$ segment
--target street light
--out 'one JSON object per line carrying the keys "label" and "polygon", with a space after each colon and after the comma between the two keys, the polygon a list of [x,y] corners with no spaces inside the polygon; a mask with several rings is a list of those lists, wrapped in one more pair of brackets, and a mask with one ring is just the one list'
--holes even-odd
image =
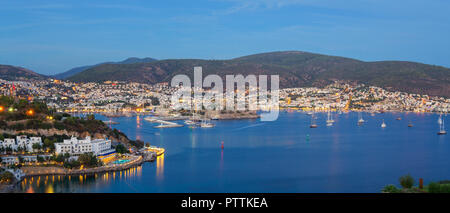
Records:
{"label": "street light", "polygon": [[32,116],[34,113],[35,112],[31,109],[26,112],[26,113],[28,116]]}

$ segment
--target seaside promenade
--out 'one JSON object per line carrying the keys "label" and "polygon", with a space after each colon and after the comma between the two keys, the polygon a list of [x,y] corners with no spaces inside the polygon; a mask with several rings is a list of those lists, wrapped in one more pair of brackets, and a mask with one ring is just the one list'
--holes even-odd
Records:
{"label": "seaside promenade", "polygon": [[110,164],[103,166],[94,168],[72,169],[67,169],[60,167],[23,167],[21,168],[25,174],[25,177],[39,176],[44,175],[71,175],[88,174],[92,174],[113,171],[118,171],[128,169],[135,166],[141,165],[144,161],[143,156],[134,156],[130,161],[122,164]]}

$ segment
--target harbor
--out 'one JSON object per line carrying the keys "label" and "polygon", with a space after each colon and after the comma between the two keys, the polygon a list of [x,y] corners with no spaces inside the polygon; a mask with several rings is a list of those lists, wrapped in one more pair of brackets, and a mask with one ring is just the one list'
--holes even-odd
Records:
{"label": "harbor", "polygon": [[[36,177],[34,182],[27,182],[20,186],[22,191],[44,192],[51,186],[61,192],[118,192],[124,191],[141,192],[243,192],[247,191],[260,192],[379,192],[387,183],[395,183],[399,176],[410,173],[414,176],[423,178],[426,182],[445,179],[450,176],[450,171],[446,168],[450,167],[450,145],[447,135],[438,135],[440,114],[422,113],[377,113],[373,116],[368,112],[362,112],[360,117],[357,112],[331,113],[330,118],[327,112],[314,112],[317,128],[309,128],[312,116],[303,111],[281,112],[279,119],[274,122],[263,122],[256,120],[215,121],[215,128],[202,131],[193,131],[188,128],[180,128],[154,129],[152,124],[141,118],[133,117],[114,118],[120,123],[116,127],[131,137],[151,142],[149,149],[158,155],[152,163],[142,163],[140,172],[122,179],[100,178],[92,180],[91,184],[102,187],[85,187],[86,179],[81,183],[78,178],[70,180],[71,187],[67,186],[67,178],[58,182],[48,180],[45,186],[37,186]],[[152,146],[164,147],[164,152],[160,152]],[[327,125],[327,120],[334,120],[332,127]],[[424,156],[420,162],[416,161],[417,155]],[[358,121],[361,117],[364,121],[363,125],[358,125]],[[261,164],[260,158],[271,159]],[[448,118],[443,114],[441,119],[448,122]],[[251,182],[246,181],[249,177],[254,177]],[[380,127],[384,120],[386,128]],[[279,184],[265,184],[271,182]]]}

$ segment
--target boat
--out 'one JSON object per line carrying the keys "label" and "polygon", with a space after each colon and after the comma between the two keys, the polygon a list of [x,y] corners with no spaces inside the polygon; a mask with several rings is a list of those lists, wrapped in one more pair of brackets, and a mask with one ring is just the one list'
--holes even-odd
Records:
{"label": "boat", "polygon": [[219,116],[217,115],[213,116],[212,115],[211,120],[219,120]]}
{"label": "boat", "polygon": [[311,123],[310,128],[317,128],[318,126],[315,122],[315,115],[316,114],[312,113],[311,118]]}
{"label": "boat", "polygon": [[409,121],[408,127],[413,127],[413,124],[410,122]]}
{"label": "boat", "polygon": [[200,125],[200,127],[205,128],[210,128],[214,127],[214,124],[209,122],[205,119],[203,120],[202,121]]}
{"label": "boat", "polygon": [[195,125],[196,123],[194,121],[190,120],[186,120],[183,122],[187,125]]}
{"label": "boat", "polygon": [[362,117],[362,113],[360,112],[358,112],[358,119],[359,117],[358,121],[358,125],[362,125],[365,121]]}
{"label": "boat", "polygon": [[436,134],[441,135],[446,135],[447,133],[444,126],[444,119],[442,117],[442,113],[441,113],[439,118],[438,121],[440,129],[438,133]]}
{"label": "boat", "polygon": [[381,125],[382,128],[385,128],[387,126],[385,122],[384,123],[384,119]]}
{"label": "boat", "polygon": [[401,117],[397,117],[396,120],[402,120],[402,118]]}
{"label": "boat", "polygon": [[120,123],[115,121],[109,120],[104,120],[103,122],[108,125],[109,124],[118,124]]}
{"label": "boat", "polygon": [[328,123],[325,125],[329,126],[332,126],[334,122],[333,118],[332,120],[332,115],[330,109],[328,112],[327,119],[326,123]]}

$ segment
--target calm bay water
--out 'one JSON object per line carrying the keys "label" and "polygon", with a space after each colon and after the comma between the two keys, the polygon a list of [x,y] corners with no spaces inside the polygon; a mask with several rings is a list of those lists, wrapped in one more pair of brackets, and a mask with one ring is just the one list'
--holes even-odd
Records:
{"label": "calm bay water", "polygon": [[[20,185],[21,191],[36,192],[379,192],[386,184],[397,184],[399,177],[408,173],[417,178],[422,177],[426,182],[450,179],[450,136],[440,136],[436,134],[439,128],[437,123],[438,115],[434,114],[399,113],[370,114],[364,113],[363,117],[367,122],[362,126],[357,125],[357,113],[335,115],[335,124],[331,127],[325,127],[326,113],[317,114],[318,129],[309,129],[310,117],[306,113],[292,112],[281,112],[278,120],[274,122],[264,122],[253,120],[215,121],[216,127],[211,129],[190,129],[186,127],[163,129],[152,128],[155,124],[145,121],[142,116],[134,117],[111,118],[121,124],[111,126],[127,134],[130,138],[143,140],[166,149],[166,153],[155,161],[126,171],[101,174],[96,176],[44,177],[27,178]],[[385,129],[380,128],[383,118],[387,125]],[[410,121],[415,125],[411,128],[406,127]],[[221,141],[224,141],[225,149],[220,149]],[[96,118],[108,120],[100,115]],[[399,122],[396,117],[403,117]]]}

